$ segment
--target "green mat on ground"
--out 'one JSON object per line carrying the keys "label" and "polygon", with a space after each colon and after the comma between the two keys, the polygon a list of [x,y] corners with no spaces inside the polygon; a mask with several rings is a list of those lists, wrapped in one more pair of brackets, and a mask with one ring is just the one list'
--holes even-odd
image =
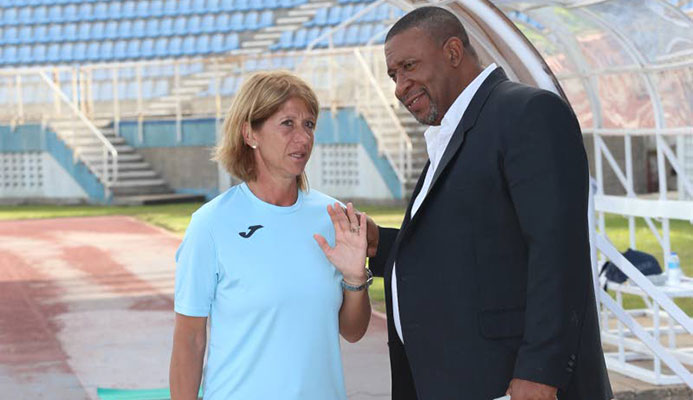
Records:
{"label": "green mat on ground", "polygon": [[[169,400],[171,396],[169,388],[153,389],[123,389],[101,388],[97,388],[97,394],[100,400]],[[198,397],[202,398],[202,389],[200,389]]]}

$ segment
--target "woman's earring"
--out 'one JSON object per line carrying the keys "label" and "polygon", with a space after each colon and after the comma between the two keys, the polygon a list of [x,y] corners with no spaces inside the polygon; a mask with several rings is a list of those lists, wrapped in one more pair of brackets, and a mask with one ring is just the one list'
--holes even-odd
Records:
{"label": "woman's earring", "polygon": [[256,149],[257,147],[257,145],[251,145],[249,146],[253,149]]}

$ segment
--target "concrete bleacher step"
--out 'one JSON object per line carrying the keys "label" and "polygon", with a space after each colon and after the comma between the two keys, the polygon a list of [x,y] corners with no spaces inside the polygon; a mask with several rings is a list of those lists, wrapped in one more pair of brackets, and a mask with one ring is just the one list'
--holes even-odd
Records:
{"label": "concrete bleacher step", "polygon": [[203,195],[175,193],[163,193],[161,194],[135,195],[130,195],[118,196],[113,199],[113,204],[118,205],[127,205],[131,206],[140,205],[168,204],[175,203],[200,202],[204,202],[205,198]]}
{"label": "concrete bleacher step", "polygon": [[158,173],[150,169],[141,169],[143,170],[125,171],[119,171],[118,177],[118,181],[123,181],[145,179],[153,179],[158,177]]}
{"label": "concrete bleacher step", "polygon": [[[126,163],[124,162],[142,161],[143,157],[137,153],[130,154],[118,154],[118,159],[119,163],[121,162]],[[102,162],[102,158],[101,154],[91,153],[81,153],[82,159],[86,162],[91,164],[99,162]]]}

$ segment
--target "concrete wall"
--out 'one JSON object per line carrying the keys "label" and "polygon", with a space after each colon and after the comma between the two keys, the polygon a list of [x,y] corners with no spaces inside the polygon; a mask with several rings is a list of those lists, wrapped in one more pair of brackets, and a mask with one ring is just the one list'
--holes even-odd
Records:
{"label": "concrete wall", "polygon": [[219,176],[216,162],[210,161],[212,148],[205,146],[192,146],[190,147],[153,147],[139,148],[138,151],[145,159],[162,177],[170,186],[178,192],[204,194],[208,199],[218,194],[218,184]]}
{"label": "concrete wall", "polygon": [[[637,194],[647,193],[647,148],[648,150],[647,138],[641,137],[632,137],[632,143],[634,183],[634,189]],[[604,189],[606,194],[613,195],[622,195],[626,192],[604,156],[602,160],[604,179]],[[604,141],[614,157],[617,163],[625,175],[625,149],[623,137],[605,137]],[[583,139],[589,163],[590,172],[591,176],[596,178],[594,142],[592,135],[583,135]]]}

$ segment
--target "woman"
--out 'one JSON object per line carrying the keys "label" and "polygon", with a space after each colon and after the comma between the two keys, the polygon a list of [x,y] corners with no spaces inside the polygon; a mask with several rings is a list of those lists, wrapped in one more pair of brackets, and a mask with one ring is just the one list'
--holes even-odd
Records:
{"label": "woman", "polygon": [[365,268],[366,246],[365,215],[357,219],[352,204],[347,204],[346,214],[335,200],[315,190],[308,191],[304,170],[311,153],[319,107],[314,91],[299,78],[284,72],[255,74],[242,86],[228,112],[221,143],[217,150],[217,158],[229,172],[243,181],[195,211],[176,257],[175,311],[176,315],[170,377],[172,399],[196,399],[201,379],[206,343],[206,321],[210,318],[209,348],[204,376],[204,399],[283,399],[319,400],[346,399],[341,363],[339,334],[352,343],[359,340],[365,332],[370,318],[370,305],[367,290],[369,275]]}

